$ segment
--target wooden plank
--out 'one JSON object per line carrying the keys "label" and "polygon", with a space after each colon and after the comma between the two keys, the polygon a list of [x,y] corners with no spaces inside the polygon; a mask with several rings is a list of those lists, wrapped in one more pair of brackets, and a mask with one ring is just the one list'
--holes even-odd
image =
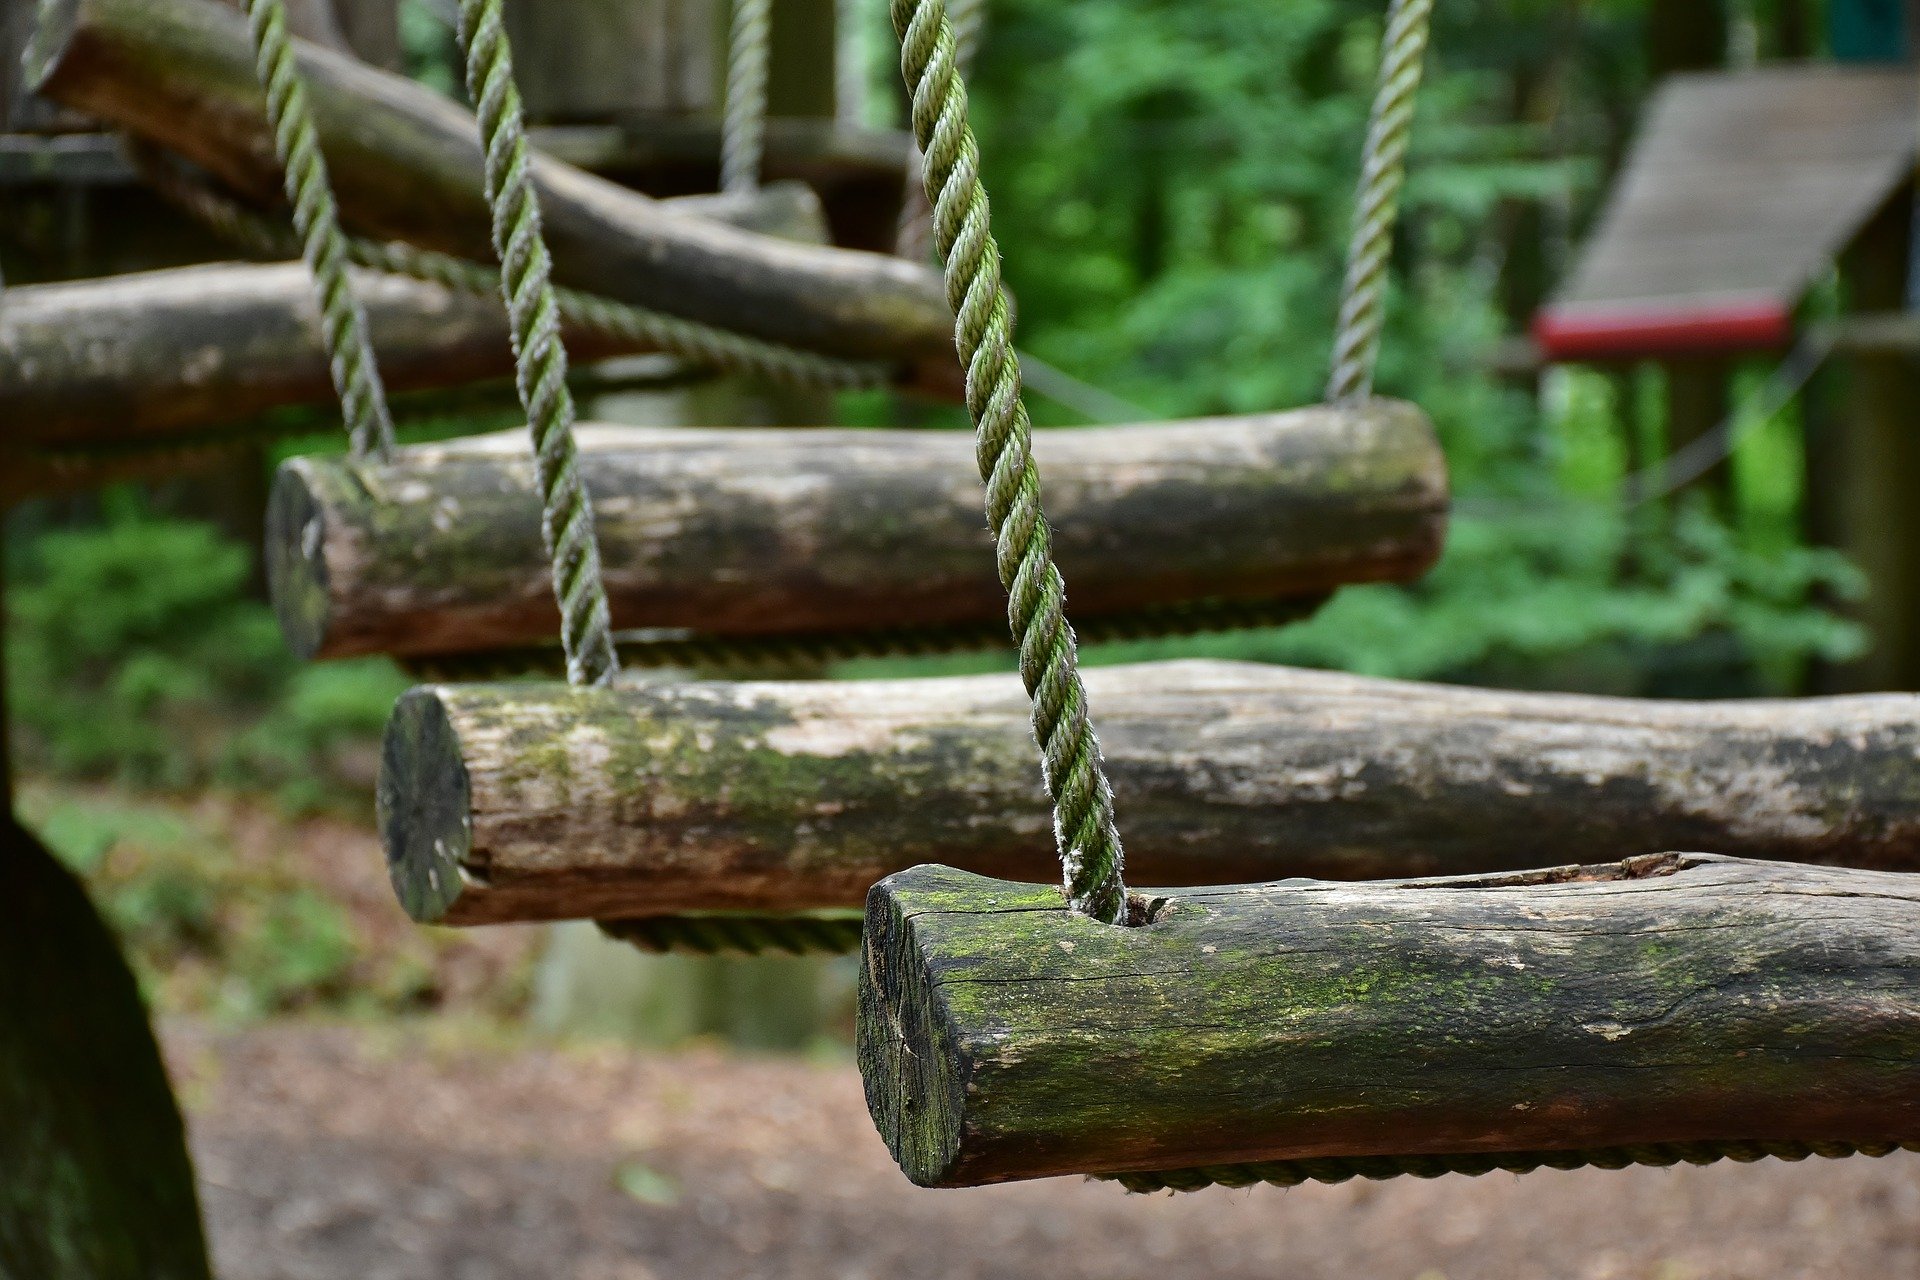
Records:
{"label": "wooden plank", "polygon": [[1549,873],[1341,885],[1304,882],[1155,891],[1151,923],[1128,929],[1066,914],[1060,892],[928,865],[883,880],[868,901],[857,1042],[870,1111],[896,1159],[918,1185],[959,1186],[1078,1173],[1189,1170],[1200,1177],[1244,1161],[1489,1156],[1479,1167],[1660,1158],[1645,1147],[1719,1142],[1920,1147],[1920,878],[1671,854]]}
{"label": "wooden plank", "polygon": [[[1911,170],[1920,141],[1920,75],[1910,68],[1803,66],[1672,77],[1659,89],[1597,227],[1541,321],[1551,350],[1554,332],[1579,330],[1579,317],[1623,312],[1716,314],[1731,298],[1749,306],[1764,300],[1785,314]],[[1651,332],[1637,348],[1614,343],[1613,355],[1661,354],[1672,349],[1671,335]]]}
{"label": "wooden plank", "polygon": [[[557,281],[742,332],[832,354],[929,362],[934,380],[950,380],[953,323],[936,273],[885,256],[779,242],[669,213],[658,202],[548,158],[536,157],[534,167]],[[280,168],[272,153],[243,18],[210,0],[55,0],[47,12],[30,70],[39,92],[98,114],[195,160],[237,189],[271,201],[280,192]],[[422,86],[323,49],[302,44],[299,54],[318,128],[346,219],[363,230],[484,261],[492,256],[477,128],[471,115]]]}
{"label": "wooden plank", "polygon": [[[1242,663],[1185,662],[1091,669],[1085,673],[1134,878],[1146,883],[1206,883],[1303,875],[1339,880],[1528,868],[1690,846],[1754,857],[1920,871],[1920,697],[1677,703],[1471,690]],[[396,890],[417,918],[454,923],[729,910],[764,912],[857,906],[874,881],[925,860],[1008,878],[1049,877],[1053,840],[1022,688],[1011,676],[842,682],[638,682],[610,691],[573,692],[558,684],[431,686],[406,695],[388,729],[381,789],[382,829]]]}
{"label": "wooden plank", "polygon": [[[591,496],[615,627],[685,629],[712,636],[793,635],[1002,621],[1006,607],[983,521],[975,449],[968,433],[912,430],[627,428],[587,425],[580,429],[581,473]],[[1398,401],[1363,406],[1178,423],[1040,432],[1034,447],[1045,476],[1057,558],[1072,586],[1075,615],[1087,619],[1181,601],[1316,596],[1346,582],[1413,579],[1439,555],[1447,507],[1445,462],[1425,417]],[[276,608],[295,651],[318,658],[370,653],[435,655],[542,644],[558,633],[531,459],[521,432],[400,451],[390,465],[352,467],[337,458],[289,461],[276,483],[266,540]]]}

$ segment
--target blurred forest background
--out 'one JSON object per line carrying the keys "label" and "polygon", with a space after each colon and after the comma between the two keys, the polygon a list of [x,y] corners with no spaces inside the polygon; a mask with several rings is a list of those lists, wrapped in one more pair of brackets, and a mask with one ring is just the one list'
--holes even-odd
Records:
{"label": "blurred forest background", "polygon": [[[1659,368],[1541,369],[1516,356],[1528,324],[1591,223],[1653,84],[1671,70],[1822,55],[1826,24],[1814,0],[1669,4],[1645,0],[1461,0],[1440,5],[1429,84],[1419,110],[1379,388],[1421,403],[1439,425],[1453,471],[1457,510],[1444,563],[1420,586],[1349,588],[1312,621],[1285,630],[1097,649],[1093,662],[1195,652],[1451,681],[1665,696],[1792,694],[1869,644],[1844,610],[1866,587],[1859,570],[1806,536],[1803,405],[1737,423],[1730,461],[1705,483],[1664,495],[1629,480],[1666,456],[1666,388]],[[296,860],[328,825],[366,826],[380,726],[406,679],[384,660],[300,666],[284,650],[262,593],[257,534],[232,518],[232,473],[24,502],[9,515],[6,556],[10,708],[23,811],[98,892],[163,1009],[249,1016],[288,1010],[397,1011],[444,1003],[463,990],[490,1013],[523,1008],[535,985],[523,955],[403,927],[374,866],[316,881]],[[986,171],[1026,349],[1102,392],[1074,409],[1036,399],[1042,424],[1258,410],[1316,400],[1326,375],[1334,306],[1384,7],[1378,0],[994,0],[974,88]],[[405,0],[401,24],[409,70],[455,93],[447,5]],[[840,35],[868,71],[868,124],[899,122],[892,56],[880,5],[865,2],[863,25]],[[258,484],[281,456],[341,447],[332,415],[291,413],[284,440],[252,458]],[[515,421],[506,400],[409,419],[408,438],[455,434]],[[844,397],[847,420],[961,426],[952,411],[901,406],[879,393]],[[27,233],[7,239],[6,276],[17,284],[58,274]],[[1735,371],[1733,402],[1743,404],[1769,371],[1764,361]],[[1815,312],[1843,305],[1837,282],[1816,291]],[[396,926],[374,945],[367,919],[383,910]],[[917,666],[952,671],[998,661],[965,658]],[[847,673],[899,672],[904,664],[866,662]]]}

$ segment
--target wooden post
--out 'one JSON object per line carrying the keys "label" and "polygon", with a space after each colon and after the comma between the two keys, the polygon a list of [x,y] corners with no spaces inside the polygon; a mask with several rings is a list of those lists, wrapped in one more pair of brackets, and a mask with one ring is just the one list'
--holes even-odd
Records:
{"label": "wooden post", "polygon": [[[1896,350],[1854,350],[1838,358],[1836,386],[1824,390],[1826,404],[1809,447],[1809,508],[1817,540],[1841,548],[1867,575],[1870,595],[1855,613],[1869,633],[1871,648],[1862,660],[1824,673],[1820,684],[1829,690],[1920,689],[1920,506],[1912,498],[1920,479],[1920,432],[1915,429],[1912,406],[1920,402],[1920,374],[1910,356]],[[1905,308],[1913,209],[1910,195],[1892,200],[1844,254],[1841,265],[1849,312],[1886,312]]]}
{"label": "wooden post", "polygon": [[[536,157],[534,167],[557,281],[731,329],[838,355],[928,362],[934,383],[951,381],[952,320],[936,273],[885,256],[788,243],[674,215],[647,198],[546,157]],[[29,71],[38,92],[100,115],[191,158],[237,188],[270,200],[278,197],[282,179],[269,140],[243,17],[209,0],[55,0],[43,24]],[[318,129],[346,218],[366,231],[485,261],[492,255],[478,134],[473,117],[430,90],[324,49],[303,44],[300,53]]]}
{"label": "wooden post", "polygon": [[[594,498],[597,533],[616,628],[687,628],[709,636],[786,635],[998,622],[1006,609],[980,514],[979,481],[971,439],[959,432],[584,427],[580,432],[582,477]],[[1034,448],[1046,478],[1056,554],[1073,589],[1075,617],[1092,620],[1180,602],[1315,597],[1343,583],[1416,579],[1438,556],[1446,518],[1445,464],[1425,417],[1406,404],[1378,399],[1366,405],[1184,423],[1039,432]],[[531,462],[518,432],[399,451],[390,466],[353,468],[340,459],[296,458],[281,469],[269,518],[268,543],[277,610],[291,646],[307,657],[465,652],[542,644],[558,633]]]}
{"label": "wooden post", "polygon": [[1556,872],[1344,885],[1309,882],[1155,891],[1150,923],[1129,929],[1067,914],[1060,891],[926,865],[887,879],[868,898],[857,1045],[871,1115],[903,1170],[920,1186],[961,1186],[1067,1174],[1187,1170],[1190,1182],[1225,1164],[1352,1157],[1488,1156],[1485,1167],[1646,1160],[1658,1144],[1790,1142],[1920,1150],[1920,878],[1764,864],[1687,853]]}
{"label": "wooden post", "polygon": [[[1532,867],[1685,846],[1755,857],[1920,871],[1920,697],[1682,703],[1470,690],[1238,663],[1186,662],[1092,669],[1085,675],[1127,845],[1130,878],[1146,884],[1231,882],[1303,875],[1340,880]],[[404,697],[387,729],[380,789],[381,828],[396,891],[416,919],[462,924],[719,910],[776,911],[856,906],[878,878],[928,859],[1008,878],[1048,878],[1053,844],[1022,687],[1013,675],[826,683],[637,681],[613,690],[575,691],[558,684],[430,685]]]}
{"label": "wooden post", "polygon": [[712,0],[509,0],[504,14],[514,51],[516,76],[530,119],[543,123],[602,122],[651,114],[687,116],[716,112],[715,71],[723,58],[726,5]]}

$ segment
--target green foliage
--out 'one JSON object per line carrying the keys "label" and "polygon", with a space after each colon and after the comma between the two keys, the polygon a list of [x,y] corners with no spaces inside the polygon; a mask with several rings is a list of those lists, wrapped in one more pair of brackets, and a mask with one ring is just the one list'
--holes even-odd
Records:
{"label": "green foliage", "polygon": [[352,926],[340,906],[280,868],[241,860],[217,823],[193,820],[172,809],[93,796],[28,796],[27,812],[52,850],[82,876],[129,953],[142,982],[169,1009],[190,1008],[232,1016],[249,1016],[340,1003],[349,995],[358,949]]}
{"label": "green foliage", "polygon": [[[1789,419],[1744,424],[1731,507],[1630,501],[1627,459],[1659,456],[1659,383],[1641,377],[1624,400],[1597,374],[1549,376],[1542,394],[1484,370],[1484,355],[1525,324],[1546,276],[1522,270],[1531,251],[1545,264],[1552,248],[1519,235],[1518,211],[1546,209],[1561,222],[1589,217],[1647,86],[1639,4],[1469,3],[1442,9],[1416,130],[1378,387],[1421,404],[1435,420],[1448,454],[1459,513],[1443,565],[1418,587],[1349,589],[1311,623],[1275,634],[1103,648],[1096,659],[1204,651],[1405,675],[1697,693],[1791,687],[1808,659],[1851,657],[1862,638],[1815,602],[1859,592],[1858,575],[1834,556],[1804,548],[1798,536],[1798,425]],[[1251,411],[1317,400],[1326,374],[1351,202],[1385,5],[1378,0],[1216,0],[1200,6],[1126,0],[1077,5],[1007,0],[995,4],[974,103],[1008,278],[1019,298],[1022,346],[1120,396],[1166,416]],[[1038,403],[1043,421],[1072,417]]]}
{"label": "green foliage", "polygon": [[7,649],[12,709],[24,763],[73,777],[109,777],[136,785],[178,788],[215,782],[278,788],[289,804],[321,803],[348,781],[340,772],[377,732],[405,680],[384,661],[303,668],[286,652],[269,609],[244,595],[253,553],[207,524],[153,517],[128,493],[110,495],[97,525],[44,532],[30,542],[10,578]]}

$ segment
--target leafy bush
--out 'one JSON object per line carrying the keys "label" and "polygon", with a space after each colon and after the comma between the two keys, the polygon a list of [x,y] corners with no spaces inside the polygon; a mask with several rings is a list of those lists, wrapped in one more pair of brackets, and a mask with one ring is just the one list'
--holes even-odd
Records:
{"label": "leafy bush", "polygon": [[269,609],[243,593],[251,570],[250,551],[208,524],[151,516],[131,493],[110,494],[98,525],[43,532],[26,545],[9,585],[7,654],[11,703],[23,763],[69,776],[109,778],[136,785],[180,788],[215,782],[277,789],[295,805],[319,804],[346,782],[364,788],[368,771],[342,772],[376,735],[405,680],[384,661],[303,667],[286,652]]}

